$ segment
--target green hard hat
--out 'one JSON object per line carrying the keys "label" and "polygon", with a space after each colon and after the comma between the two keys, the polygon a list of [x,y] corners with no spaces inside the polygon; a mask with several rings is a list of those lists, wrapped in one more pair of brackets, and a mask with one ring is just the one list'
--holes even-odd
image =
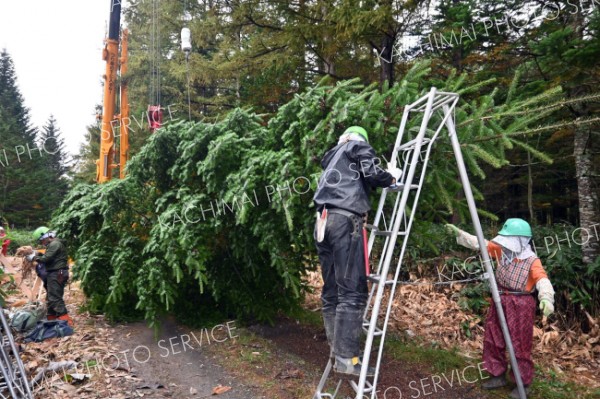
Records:
{"label": "green hard hat", "polygon": [[49,228],[45,227],[46,226],[43,226],[39,227],[32,233],[34,240],[38,241],[41,237],[49,231]]}
{"label": "green hard hat", "polygon": [[345,130],[344,134],[352,133],[356,133],[360,135],[365,138],[365,139],[368,143],[369,140],[367,132],[365,129],[359,126],[351,126]]}
{"label": "green hard hat", "polygon": [[532,231],[529,223],[522,219],[518,218],[511,218],[506,220],[501,230],[498,234],[505,236],[519,236],[532,237]]}

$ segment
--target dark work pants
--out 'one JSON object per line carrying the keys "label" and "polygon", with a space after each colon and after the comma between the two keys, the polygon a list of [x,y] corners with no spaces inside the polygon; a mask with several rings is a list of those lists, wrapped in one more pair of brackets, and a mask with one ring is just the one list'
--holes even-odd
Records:
{"label": "dark work pants", "polygon": [[63,298],[65,286],[69,277],[68,269],[59,270],[48,272],[46,283],[47,297],[47,311],[48,315],[56,316],[58,317],[68,313]]}
{"label": "dark work pants", "polygon": [[329,213],[326,228],[324,240],[316,245],[319,258],[321,265],[324,284],[321,297],[326,328],[329,320],[335,319],[335,323],[333,348],[336,355],[345,358],[350,358],[358,356],[360,351],[360,334],[362,330],[362,318],[368,294],[364,257],[362,230],[362,218],[358,216],[350,217],[335,213]]}

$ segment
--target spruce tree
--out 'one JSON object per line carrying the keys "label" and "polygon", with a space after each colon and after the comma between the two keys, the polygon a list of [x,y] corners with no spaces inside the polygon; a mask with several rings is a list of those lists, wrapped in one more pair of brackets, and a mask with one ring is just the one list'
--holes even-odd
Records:
{"label": "spruce tree", "polygon": [[52,212],[60,203],[68,191],[69,186],[66,174],[69,170],[69,161],[64,142],[56,123],[56,119],[51,115],[42,130],[39,139],[39,145],[43,150],[43,159],[41,163],[47,176],[42,186],[41,199],[41,203],[43,207],[44,218],[49,218]]}
{"label": "spruce tree", "polygon": [[0,54],[0,213],[12,224],[20,226],[30,226],[44,221],[41,210],[39,187],[45,174],[44,169],[39,167],[43,154],[42,149],[37,147],[35,140],[38,130],[32,126],[30,121],[29,110],[25,107],[23,98],[18,87],[13,60],[5,49]]}

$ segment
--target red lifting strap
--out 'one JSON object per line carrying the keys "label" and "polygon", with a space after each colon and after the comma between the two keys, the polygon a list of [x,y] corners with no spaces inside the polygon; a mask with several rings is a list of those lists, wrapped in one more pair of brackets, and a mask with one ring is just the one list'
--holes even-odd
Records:
{"label": "red lifting strap", "polygon": [[163,111],[159,105],[150,105],[148,108],[148,120],[151,133],[160,128],[161,128],[163,120]]}

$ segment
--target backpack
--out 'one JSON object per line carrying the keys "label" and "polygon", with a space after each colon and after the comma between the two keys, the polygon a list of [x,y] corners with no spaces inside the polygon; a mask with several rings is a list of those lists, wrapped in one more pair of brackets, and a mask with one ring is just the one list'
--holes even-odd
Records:
{"label": "backpack", "polygon": [[26,306],[16,311],[10,320],[10,326],[18,333],[25,333],[35,327],[37,322],[45,315],[45,307],[38,303],[34,303]]}
{"label": "backpack", "polygon": [[74,332],[73,328],[69,326],[67,320],[52,320],[50,321],[46,321],[38,322],[37,326],[26,337],[24,341],[25,343],[34,342],[41,342],[47,339],[58,337],[62,337],[72,335]]}
{"label": "backpack", "polygon": [[45,263],[38,262],[36,266],[36,273],[45,285],[46,284],[47,278],[47,272]]}

